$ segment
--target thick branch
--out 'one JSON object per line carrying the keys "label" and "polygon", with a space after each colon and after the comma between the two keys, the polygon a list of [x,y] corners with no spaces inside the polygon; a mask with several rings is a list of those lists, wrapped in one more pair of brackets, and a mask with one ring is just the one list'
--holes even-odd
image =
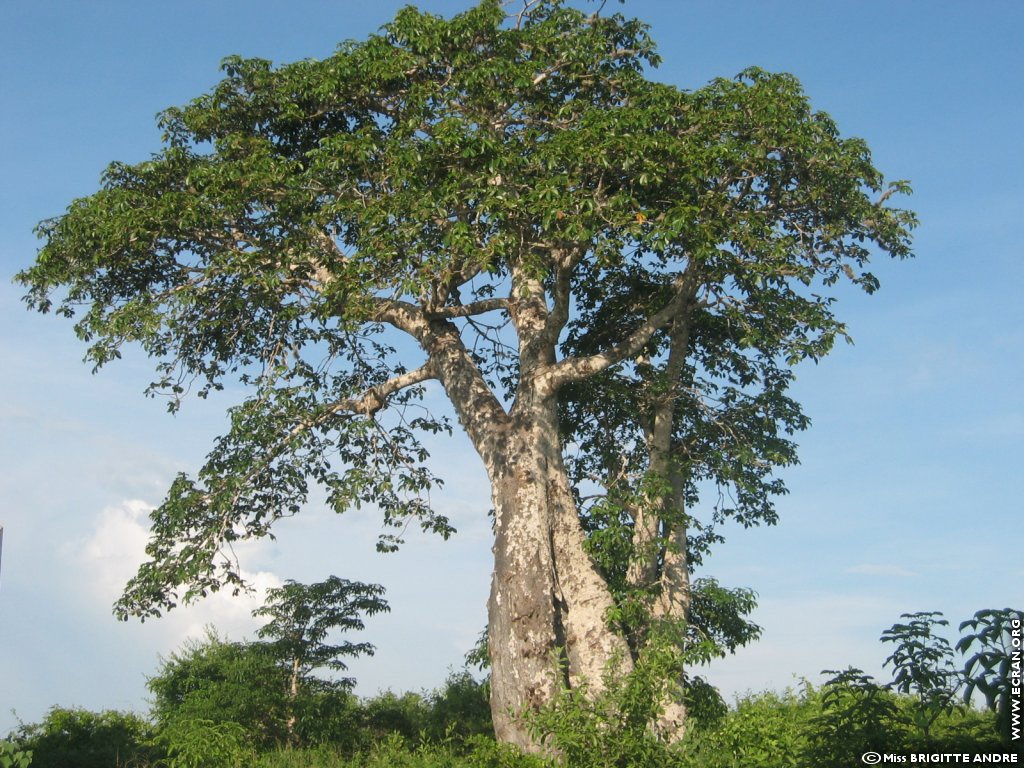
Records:
{"label": "thick branch", "polygon": [[490,298],[463,305],[444,307],[428,312],[429,318],[445,319],[467,317],[494,311],[507,310],[509,306],[509,300],[505,298]]}
{"label": "thick branch", "polygon": [[382,383],[369,388],[359,397],[333,403],[329,408],[330,412],[335,413],[343,411],[369,416],[374,414],[384,406],[389,396],[407,387],[432,379],[436,379],[437,375],[432,360],[416,369],[394,377]]}
{"label": "thick branch", "polygon": [[[655,494],[648,494],[634,514],[633,548],[635,556],[628,569],[627,580],[633,586],[648,586],[658,577],[659,549],[656,544],[662,525],[663,513],[670,511],[681,514],[682,509],[671,510],[682,503],[682,494],[678,476],[678,468],[672,466],[670,454],[676,415],[676,403],[680,389],[680,382],[689,348],[690,322],[688,317],[678,317],[672,322],[669,354],[665,369],[658,377],[662,380],[655,397],[651,426],[647,436],[647,448],[649,456],[648,472],[658,481],[659,492]],[[681,554],[684,565],[686,550],[684,545]],[[666,553],[666,566],[671,559],[670,553]],[[685,526],[681,526],[685,544]],[[672,478],[671,487],[665,486]],[[684,566],[683,575],[688,575]]]}
{"label": "thick branch", "polygon": [[655,332],[670,322],[683,312],[695,295],[696,281],[691,274],[692,270],[688,270],[674,281],[675,292],[671,300],[660,310],[652,315],[625,339],[602,352],[582,358],[572,357],[566,358],[548,367],[538,379],[544,392],[554,392],[567,383],[587,378],[637,354],[651,338]]}
{"label": "thick branch", "polygon": [[422,343],[425,336],[429,331],[429,323],[422,309],[418,306],[409,302],[392,299],[378,299],[374,301],[375,309],[370,319],[386,323],[409,334]]}
{"label": "thick branch", "polygon": [[492,450],[501,426],[508,421],[506,412],[487,384],[462,341],[458,329],[445,318],[429,318],[422,309],[411,303],[390,299],[378,299],[373,319],[380,322],[385,322],[413,336],[427,354],[436,378],[442,383],[461,424],[482,456]]}
{"label": "thick branch", "polygon": [[580,255],[565,254],[562,258],[557,259],[554,285],[552,289],[552,307],[545,324],[545,335],[551,344],[556,343],[561,332],[568,321],[571,301],[571,287],[570,276],[574,265],[579,261]]}

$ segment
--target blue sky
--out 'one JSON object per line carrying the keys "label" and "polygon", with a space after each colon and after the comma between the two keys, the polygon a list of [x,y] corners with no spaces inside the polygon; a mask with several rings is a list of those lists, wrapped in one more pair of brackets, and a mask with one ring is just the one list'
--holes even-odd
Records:
{"label": "blue sky", "polygon": [[[792,493],[780,502],[781,523],[772,529],[731,529],[703,572],[759,592],[764,639],[709,670],[726,695],[786,686],[826,669],[856,665],[877,674],[888,651],[876,639],[903,611],[942,610],[954,624],[982,607],[1022,607],[1024,524],[1019,491],[1024,444],[1022,254],[1018,229],[1024,210],[1024,156],[1019,139],[1024,117],[1024,6],[1016,2],[700,2],[629,0],[621,10],[650,22],[665,62],[655,77],[690,89],[753,65],[798,75],[816,107],[832,114],[844,134],[864,137],[888,178],[910,178],[916,193],[907,203],[921,216],[913,261],[875,265],[884,287],[876,296],[844,295],[838,308],[857,341],[816,366],[801,367],[795,391],[815,423],[800,439],[803,464],[784,475]],[[109,607],[142,555],[147,510],[159,502],[175,471],[196,469],[238,393],[190,404],[175,418],[141,395],[152,365],[138,353],[92,377],[67,321],[27,313],[9,278],[35,257],[34,224],[97,188],[100,172],[110,160],[138,161],[159,148],[154,114],[204,92],[217,81],[220,58],[235,53],[279,61],[328,56],[341,39],[361,38],[391,17],[401,3],[191,1],[162,4],[107,0],[90,2],[4,2],[0,15],[0,273],[0,360],[0,523],[5,529],[0,591],[0,736],[22,721],[37,721],[50,705],[146,710],[144,678],[156,670],[158,659],[211,622],[236,640],[254,631],[253,602],[219,597],[147,624],[115,622]],[[435,448],[439,466],[458,468],[441,502],[460,530],[450,542],[414,536],[397,556],[373,552],[378,524],[369,510],[338,517],[314,508],[280,527],[278,540],[246,547],[242,562],[260,585],[338,576],[387,585],[392,614],[371,618],[365,638],[378,646],[377,656],[353,664],[361,693],[434,687],[460,662],[484,623],[490,564],[487,484],[466,440],[459,435]],[[431,0],[420,7],[449,15],[465,4]]]}

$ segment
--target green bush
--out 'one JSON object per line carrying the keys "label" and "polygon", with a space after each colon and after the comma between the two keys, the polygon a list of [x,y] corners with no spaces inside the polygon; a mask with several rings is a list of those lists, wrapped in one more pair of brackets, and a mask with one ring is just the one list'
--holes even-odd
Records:
{"label": "green bush", "polygon": [[901,697],[879,685],[861,670],[852,667],[835,674],[822,688],[820,711],[812,720],[808,752],[810,764],[828,768],[841,768],[858,764],[861,755],[868,751],[890,753],[902,751],[906,748],[910,734],[908,724],[913,718],[901,714],[900,702],[904,700],[904,710],[908,709],[909,697]]}
{"label": "green bush", "polygon": [[159,728],[166,728],[172,723],[192,720],[216,723],[234,723],[243,727],[251,740],[260,747],[269,748],[285,740],[287,733],[288,702],[285,695],[287,676],[261,644],[226,642],[209,629],[204,639],[191,641],[162,661],[159,671],[147,683],[153,695],[152,713]]}
{"label": "green bush", "polygon": [[464,765],[468,768],[552,768],[552,761],[538,756],[524,754],[519,748],[509,744],[498,743],[492,738],[477,736],[470,738],[467,742],[468,749]]}
{"label": "green bush", "polygon": [[410,746],[417,744],[429,733],[431,714],[429,703],[422,695],[409,692],[399,696],[389,690],[364,701],[362,707],[362,727],[370,744],[378,744],[394,736],[399,737],[405,745]]}
{"label": "green bush", "polygon": [[240,768],[251,763],[254,754],[248,744],[248,735],[245,728],[234,722],[214,722],[209,720],[188,718],[169,723],[160,733],[157,738],[160,743],[166,746],[168,757],[167,768]]}
{"label": "green bush", "polygon": [[536,740],[549,746],[567,768],[663,768],[676,761],[672,749],[652,731],[651,723],[656,722],[668,697],[681,693],[674,681],[681,678],[679,649],[669,644],[651,643],[640,656],[630,674],[619,674],[613,664],[605,672],[602,689],[596,693],[585,681],[573,689],[563,688],[551,705],[526,716],[531,733]]}
{"label": "green bush", "polygon": [[92,712],[84,709],[54,707],[47,714],[41,723],[21,727],[17,741],[21,749],[32,751],[32,768],[111,768],[115,766],[143,765],[156,757],[160,752],[152,746],[153,729],[148,722],[137,715],[114,711]]}
{"label": "green bush", "polygon": [[737,701],[720,721],[710,726],[691,729],[676,750],[681,768],[846,768],[861,764],[860,755],[870,750],[882,753],[935,752],[985,752],[1000,749],[994,714],[960,706],[936,716],[926,739],[916,725],[919,703],[913,696],[900,695],[885,689],[859,670],[852,669],[836,675],[818,690],[806,683],[800,691],[768,692],[749,695]]}
{"label": "green bush", "polygon": [[308,747],[328,746],[345,754],[351,754],[370,745],[370,741],[364,725],[363,709],[357,697],[344,690],[329,690],[321,692],[304,694],[298,698],[294,706],[295,717],[294,734],[299,744]]}
{"label": "green bush", "polygon": [[681,766],[688,768],[731,768],[736,765],[745,768],[779,768],[802,765],[808,744],[810,721],[820,710],[820,695],[806,684],[801,694],[789,689],[781,694],[766,692],[748,696],[740,700],[720,719],[710,726],[692,728],[678,747]]}
{"label": "green bush", "polygon": [[434,741],[447,740],[461,743],[475,736],[494,737],[489,700],[490,690],[489,681],[479,682],[467,671],[463,670],[449,675],[443,688],[436,690],[427,697],[429,736]]}

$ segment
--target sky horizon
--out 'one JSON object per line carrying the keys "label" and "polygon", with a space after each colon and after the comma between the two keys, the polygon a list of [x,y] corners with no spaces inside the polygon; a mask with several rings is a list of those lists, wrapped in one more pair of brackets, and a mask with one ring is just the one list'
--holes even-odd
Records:
{"label": "sky horizon", "polygon": [[[1024,7],[1012,2],[911,4],[738,1],[732,4],[630,0],[605,7],[649,22],[664,62],[652,77],[689,89],[753,66],[796,74],[816,108],[831,113],[843,135],[864,137],[886,179],[910,179],[915,194],[899,203],[918,212],[914,260],[873,262],[883,287],[874,297],[844,290],[836,310],[855,338],[816,365],[799,365],[793,393],[814,424],[797,438],[802,464],[782,473],[791,493],[778,501],[779,526],[746,530],[733,524],[699,573],[758,592],[763,638],[705,673],[727,696],[821,680],[820,670],[857,666],[888,681],[879,634],[908,612],[938,610],[955,626],[981,608],[1024,607],[1023,523],[1016,485],[1024,444],[1022,259],[1018,223],[1024,209],[1024,156],[1017,135],[1023,122]],[[156,673],[159,660],[211,623],[233,640],[254,636],[256,599],[213,598],[155,621],[118,623],[109,608],[143,556],[148,511],[160,502],[176,472],[195,470],[225,425],[225,411],[240,395],[230,389],[168,417],[164,403],[142,396],[154,365],[137,349],[93,376],[68,320],[26,312],[12,275],[31,264],[38,247],[32,227],[99,188],[99,176],[110,161],[140,162],[161,146],[154,115],[208,91],[220,79],[219,60],[232,53],[281,62],[328,56],[343,39],[365,39],[405,3],[297,2],[183,1],[172,9],[117,0],[89,4],[55,1],[5,5],[0,12],[0,169],[3,173],[0,214],[0,353],[5,362],[0,393],[0,526],[5,527],[0,575],[0,738],[22,722],[38,722],[51,705],[146,711],[145,676]],[[491,562],[488,484],[464,434],[432,444],[435,466],[454,467],[439,505],[460,531],[449,541],[414,533],[399,553],[381,556],[373,550],[380,523],[368,509],[335,515],[315,506],[277,526],[277,540],[244,545],[243,564],[262,589],[290,578],[313,582],[331,575],[385,585],[392,612],[370,618],[358,639],[376,644],[377,654],[351,664],[360,694],[439,687],[484,629]],[[435,0],[418,7],[449,16],[470,4]]]}

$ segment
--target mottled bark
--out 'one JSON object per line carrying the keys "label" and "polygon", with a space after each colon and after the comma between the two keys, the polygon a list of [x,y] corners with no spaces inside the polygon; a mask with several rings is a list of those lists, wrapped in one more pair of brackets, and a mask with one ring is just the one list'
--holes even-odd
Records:
{"label": "mottled bark", "polygon": [[541,748],[529,736],[522,714],[551,702],[560,685],[578,686],[584,679],[594,691],[600,690],[604,670],[615,661],[629,668],[631,662],[626,644],[609,626],[605,616],[614,603],[608,588],[583,548],[584,539],[561,455],[553,404],[543,402],[514,418],[500,456],[488,465],[496,517],[495,562],[489,606],[489,635],[492,683],[492,712],[497,738],[534,750]]}

